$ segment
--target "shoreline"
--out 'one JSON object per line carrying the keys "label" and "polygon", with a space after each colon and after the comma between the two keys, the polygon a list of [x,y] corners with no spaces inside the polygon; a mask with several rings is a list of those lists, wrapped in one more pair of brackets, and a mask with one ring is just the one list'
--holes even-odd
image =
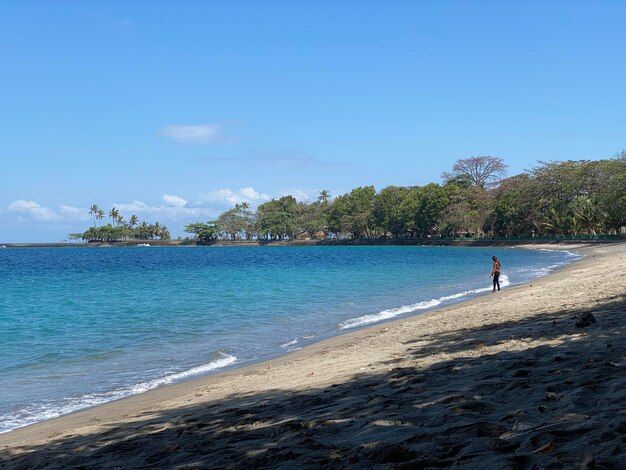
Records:
{"label": "shoreline", "polygon": [[193,240],[140,240],[113,242],[73,243],[69,242],[31,243],[0,243],[0,247],[12,249],[17,248],[87,248],[110,247],[144,247],[148,245],[152,247],[195,247],[199,246],[234,247],[265,247],[290,246],[295,247],[318,246],[454,246],[481,247],[511,247],[549,245],[553,246],[576,245],[597,245],[626,243],[626,239],[618,237],[597,236],[596,238],[568,238],[548,239],[544,238],[510,239],[495,239],[486,237],[479,239],[447,238],[377,239],[308,240],[219,240],[208,242],[200,242]]}
{"label": "shoreline", "polygon": [[[512,322],[527,319],[534,295],[542,290],[551,289],[569,281],[571,277],[586,270],[603,272],[608,256],[624,253],[624,245],[597,245],[592,247],[568,246],[563,248],[582,252],[583,258],[525,284],[515,285],[495,295],[482,295],[453,304],[343,333],[269,360],[245,365],[163,387],[0,434],[0,464],[3,460],[2,453],[21,454],[26,459],[38,453],[55,452],[49,448],[51,443],[63,442],[69,447],[80,441],[94,439],[106,429],[131,429],[139,423],[155,422],[162,426],[170,426],[173,416],[183,417],[190,407],[203,407],[220,408],[220,403],[232,401],[233,393],[237,396],[256,395],[279,391],[286,394],[337,386],[350,382],[359,377],[392,371],[383,363],[400,364],[409,349],[405,344],[421,344],[424,331],[431,337],[445,336],[460,326],[465,330],[485,327],[485,315],[492,326],[502,320],[493,311],[493,299],[497,298],[515,311],[506,312],[506,322]],[[417,370],[425,364],[437,364],[442,358],[435,355],[425,355],[420,361],[409,364]],[[541,304],[535,308],[547,308],[546,315],[555,314],[553,305],[551,309]],[[571,301],[570,297],[557,299],[561,303]],[[625,269],[626,262],[621,262],[618,269]],[[489,311],[488,316],[480,312],[481,308]],[[555,249],[551,243],[546,248]],[[596,304],[603,299],[595,299]],[[496,348],[495,354],[502,352]]]}
{"label": "shoreline", "polygon": [[[326,332],[312,342],[306,342],[300,347],[289,350],[277,350],[258,358],[234,362],[203,373],[199,373],[142,391],[111,399],[107,401],[78,408],[71,411],[66,411],[57,416],[47,418],[6,431],[0,432],[0,436],[13,431],[95,408],[114,402],[127,399],[162,388],[190,381],[203,379],[258,364],[274,362],[287,355],[303,350],[307,350],[314,345],[348,334],[386,325],[390,323],[403,321],[436,310],[443,310],[463,303],[468,302],[489,294],[490,286],[462,292],[453,292],[451,296],[445,295],[440,298],[427,299],[416,304],[433,304],[425,307],[417,307],[409,312],[393,314],[389,317],[362,321],[366,317],[376,316],[382,313],[364,314],[338,323],[338,329]],[[503,284],[503,290],[507,290],[550,275],[583,258],[576,250],[588,246],[583,244],[566,246],[557,246],[550,244],[542,245],[516,245],[503,248],[515,250],[523,249],[557,251],[573,253],[580,256],[566,262],[557,267],[551,266],[546,274],[541,274],[528,281],[518,282],[514,284]],[[143,385],[143,382],[125,387],[129,389]],[[200,364],[190,368],[195,369],[209,364]],[[343,327],[344,323],[352,323],[355,325]],[[397,311],[404,306],[389,308]],[[160,380],[157,377],[146,381]],[[184,370],[178,372],[183,374],[188,371]],[[463,247],[467,248],[485,248],[483,247]]]}

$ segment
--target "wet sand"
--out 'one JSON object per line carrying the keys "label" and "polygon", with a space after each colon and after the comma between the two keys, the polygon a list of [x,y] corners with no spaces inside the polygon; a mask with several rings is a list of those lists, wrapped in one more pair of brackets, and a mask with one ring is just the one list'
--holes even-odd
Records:
{"label": "wet sand", "polygon": [[579,248],[586,257],[547,277],[455,305],[336,337],[273,360],[170,386],[0,435],[0,467],[5,468],[387,468],[626,468],[626,244],[613,244]]}

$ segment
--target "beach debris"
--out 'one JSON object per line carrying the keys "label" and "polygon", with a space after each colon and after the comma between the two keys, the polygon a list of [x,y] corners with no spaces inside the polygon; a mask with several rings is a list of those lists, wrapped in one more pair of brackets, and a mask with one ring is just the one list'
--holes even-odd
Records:
{"label": "beach debris", "polygon": [[578,327],[587,327],[593,324],[597,323],[597,321],[593,314],[590,312],[585,312],[581,317],[579,321],[577,321],[575,325]]}
{"label": "beach debris", "polygon": [[520,435],[520,433],[511,431],[508,431],[499,436],[499,439],[507,441],[512,439]]}
{"label": "beach debris", "polygon": [[314,372],[310,371],[312,372],[309,372],[305,375],[308,377],[310,377],[314,375]]}
{"label": "beach debris", "polygon": [[519,421],[516,421],[513,426],[512,429],[514,431],[524,431],[528,430],[533,429],[537,426],[531,423]]}
{"label": "beach debris", "polygon": [[551,452],[555,449],[555,445],[551,442],[549,443],[536,449],[533,453],[542,453],[547,454]]}
{"label": "beach debris", "polygon": [[524,422],[516,421],[513,426],[511,431],[505,432],[499,436],[499,439],[504,440],[510,440],[527,432],[531,432],[536,426],[530,423]]}

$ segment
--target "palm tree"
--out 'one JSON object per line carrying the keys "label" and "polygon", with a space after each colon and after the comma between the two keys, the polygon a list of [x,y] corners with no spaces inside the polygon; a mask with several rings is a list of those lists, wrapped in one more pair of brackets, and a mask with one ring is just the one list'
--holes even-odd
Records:
{"label": "palm tree", "polygon": [[102,209],[98,209],[97,213],[95,217],[99,220],[102,220],[104,218],[105,214],[105,213]]}
{"label": "palm tree", "polygon": [[116,224],[117,219],[119,216],[120,215],[118,210],[114,207],[109,211],[109,216]]}
{"label": "palm tree", "polygon": [[162,228],[159,222],[158,221],[154,223],[153,230],[153,236],[156,237],[160,238],[162,234]]}
{"label": "palm tree", "polygon": [[130,218],[129,221],[129,225],[131,228],[138,224],[139,219],[138,218],[137,216],[133,214]]}
{"label": "palm tree", "polygon": [[566,234],[567,224],[567,217],[560,211],[556,207],[551,207],[548,212],[544,220],[543,225],[556,236],[560,236]]}
{"label": "palm tree", "polygon": [[576,220],[576,224],[585,230],[590,235],[596,235],[598,231],[602,229],[602,220],[606,220],[606,215],[602,213],[590,198],[582,197],[575,200],[574,211],[574,219]]}
{"label": "palm tree", "polygon": [[329,202],[331,197],[331,193],[327,190],[322,190],[321,192],[320,190],[317,200],[320,204],[325,204]]}
{"label": "palm tree", "polygon": [[148,239],[150,236],[150,227],[144,220],[139,226],[138,234],[137,238],[142,239]]}
{"label": "palm tree", "polygon": [[90,208],[89,210],[89,214],[93,217],[94,221],[94,228],[96,225],[96,219],[99,212],[99,208],[98,208],[97,204],[93,204]]}

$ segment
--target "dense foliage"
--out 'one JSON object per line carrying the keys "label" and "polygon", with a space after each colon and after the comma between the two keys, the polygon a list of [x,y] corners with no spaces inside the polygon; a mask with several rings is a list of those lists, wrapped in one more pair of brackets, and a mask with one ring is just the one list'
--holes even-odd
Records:
{"label": "dense foliage", "polygon": [[626,152],[612,159],[592,161],[542,162],[527,172],[502,180],[506,166],[501,159],[490,157],[475,157],[458,161],[451,173],[443,173],[444,183],[407,187],[389,186],[377,192],[373,186],[359,187],[332,200],[326,190],[313,202],[297,202],[291,195],[264,203],[253,212],[245,202],[222,214],[215,222],[188,224],[186,231],[202,241],[222,239],[235,240],[260,240],[348,238],[413,237],[544,237],[613,234],[623,233],[626,223]]}
{"label": "dense foliage", "polygon": [[107,224],[98,226],[98,222],[105,218],[105,212],[94,203],[90,208],[89,213],[93,218],[93,226],[82,233],[76,233],[68,235],[68,240],[81,240],[89,242],[115,242],[133,240],[153,240],[157,239],[166,240],[170,240],[170,233],[167,227],[157,222],[150,224],[144,221],[140,222],[137,216],[132,214],[127,222],[120,214],[118,210],[114,207],[109,211],[108,215],[112,222]]}

